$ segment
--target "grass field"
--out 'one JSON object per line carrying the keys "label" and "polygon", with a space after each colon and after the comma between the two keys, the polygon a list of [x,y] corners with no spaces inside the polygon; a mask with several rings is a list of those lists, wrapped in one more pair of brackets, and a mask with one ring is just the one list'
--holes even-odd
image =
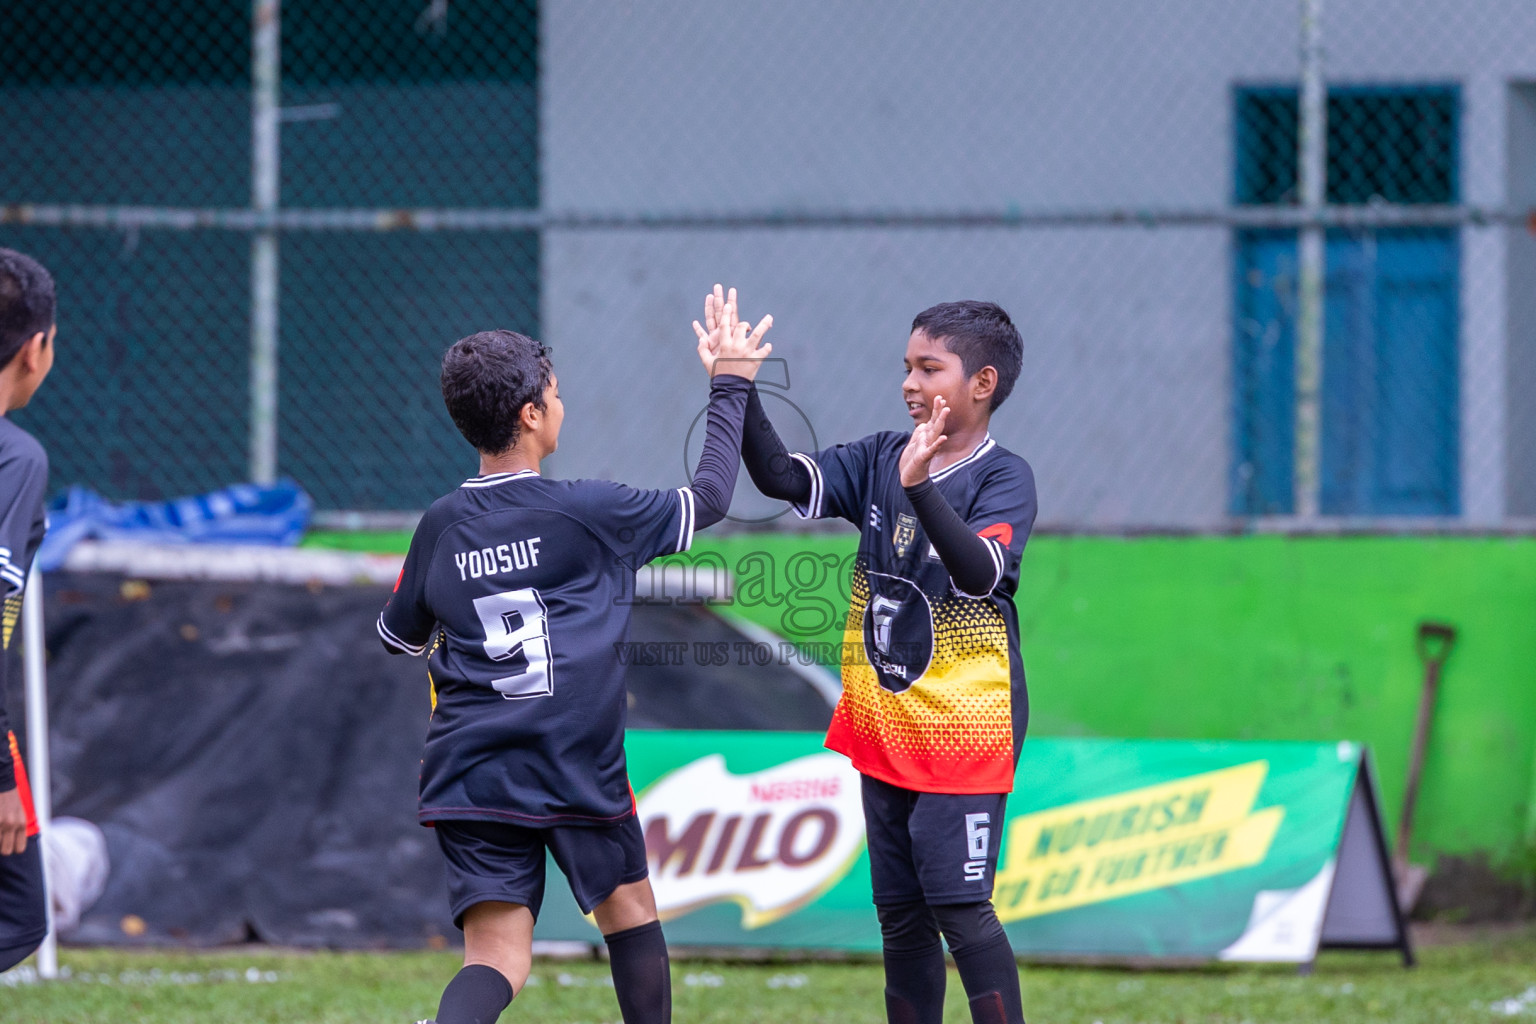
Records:
{"label": "grass field", "polygon": [[[1027,966],[1021,972],[1027,1017],[1035,1024],[1130,1024],[1136,1022],[1199,1024],[1296,1024],[1318,1022],[1470,1022],[1536,1018],[1536,929],[1430,936],[1417,969],[1405,972],[1393,954],[1326,953],[1309,977],[1278,967],[1140,971]],[[452,953],[296,953],[251,947],[198,954],[65,949],[61,958],[71,977],[58,982],[37,983],[24,967],[0,977],[0,1019],[7,1024],[191,1024],[195,1022],[320,1022],[340,1024],[414,1021],[433,1012],[438,993],[459,963]],[[684,959],[674,963],[674,1018],[680,1023],[842,1024],[883,1021],[881,968],[874,962],[748,964]],[[604,963],[542,960],[535,964],[533,980],[501,1020],[544,1024],[618,1021],[618,1012]],[[947,1021],[969,1021],[958,980],[951,971]]]}

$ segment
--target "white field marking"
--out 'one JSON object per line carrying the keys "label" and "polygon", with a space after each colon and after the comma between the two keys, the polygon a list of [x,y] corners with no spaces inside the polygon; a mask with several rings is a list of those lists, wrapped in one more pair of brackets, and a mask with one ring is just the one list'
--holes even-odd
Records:
{"label": "white field marking", "polygon": [[[60,968],[58,976],[49,980],[49,984],[83,984],[141,986],[189,986],[243,982],[254,984],[274,983],[282,979],[281,973],[251,966],[243,971],[229,968],[197,972],[167,971],[157,968],[146,970],[130,969],[115,973],[105,972],[75,972],[67,965]],[[44,982],[33,965],[26,964],[0,974],[0,988],[12,988],[35,985]]]}
{"label": "white field marking", "polygon": [[1536,1006],[1536,986],[1531,986],[1519,995],[1513,998],[1496,1001],[1490,1004],[1488,1008],[1492,1013],[1508,1016],[1516,1016],[1525,1014]]}

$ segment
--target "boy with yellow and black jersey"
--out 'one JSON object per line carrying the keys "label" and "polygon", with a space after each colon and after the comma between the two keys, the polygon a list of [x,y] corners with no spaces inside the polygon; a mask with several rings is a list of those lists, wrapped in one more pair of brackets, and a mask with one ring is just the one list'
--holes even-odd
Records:
{"label": "boy with yellow and black jersey", "polygon": [[46,899],[37,822],[20,753],[6,713],[5,696],[13,652],[12,646],[30,566],[46,530],[44,504],[48,471],[48,459],[41,445],[5,415],[27,404],[52,367],[56,331],[54,282],[46,269],[22,253],[0,247],[0,609],[0,810],[0,972],[28,957],[47,934]]}
{"label": "boy with yellow and black jersey", "polygon": [[811,497],[796,509],[809,518],[837,517],[862,522],[861,546],[854,567],[843,651],[864,656],[844,659],[844,691],[828,733],[827,746],[848,756],[860,773],[914,791],[941,793],[1006,793],[1012,789],[1015,759],[1027,725],[1028,705],[1013,602],[1023,546],[1034,518],[1034,484],[1029,465],[985,435],[969,454],[909,488],[901,483],[900,464],[915,435],[941,428],[948,409],[938,396],[939,413],[912,435],[885,432],[809,455],[790,456],[811,475]]}
{"label": "boy with yellow and black jersey", "polygon": [[[748,399],[742,458],[755,484],[767,496],[790,501],[801,516],[845,518],[861,528],[845,634],[842,695],[827,736],[827,746],[848,756],[861,774],[873,889],[884,940],[887,1014],[893,1024],[940,1024],[946,975],[940,933],[948,941],[977,1022],[1023,1021],[1015,957],[990,902],[1004,809],[1027,721],[1027,697],[1014,602],[1021,556],[1038,508],[1030,465],[989,436],[989,417],[1011,390],[1021,368],[1023,343],[1005,311],[990,302],[955,302],[932,307],[915,318],[907,345],[903,398],[916,427],[911,433],[884,432],[810,454],[787,453],[753,392]],[[728,301],[718,288],[706,301],[706,321]]]}

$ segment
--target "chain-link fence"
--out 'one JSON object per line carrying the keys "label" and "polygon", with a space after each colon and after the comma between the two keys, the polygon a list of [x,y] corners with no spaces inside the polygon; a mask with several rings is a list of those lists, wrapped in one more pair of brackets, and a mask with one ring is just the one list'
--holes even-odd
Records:
{"label": "chain-link fence", "polygon": [[[1536,8],[1518,1],[1390,0],[1231,4],[1227,0],[914,3],[770,3],[400,0],[371,4],[79,0],[0,10],[0,242],[37,254],[59,278],[61,340],[57,374],[20,419],[50,446],[57,486],[80,481],[119,497],[169,496],[272,471],[297,478],[326,509],[419,509],[475,467],[436,396],[436,359],[455,337],[496,325],[532,332],[552,344],[569,415],[553,471],[661,486],[681,482],[689,427],[704,395],[688,324],[714,280],[741,285],[748,315],[773,311],[784,428],[796,444],[824,444],[907,423],[897,390],[907,324],[927,304],[966,296],[997,299],[1026,336],[1025,372],[992,432],[1036,466],[1044,525],[1076,529],[1211,529],[1267,521],[1520,527],[1536,506],[1536,252],[1523,211],[1536,205]],[[737,517],[762,520],[777,510],[742,492]]]}
{"label": "chain-link fence", "polygon": [[[452,338],[493,324],[538,333],[539,244],[536,231],[281,231],[278,245],[276,417],[263,438],[254,436],[252,230],[153,226],[136,213],[251,209],[262,158],[280,161],[280,206],[292,210],[431,207],[529,209],[538,207],[537,12],[532,2],[257,3],[254,13],[280,18],[280,129],[269,154],[253,127],[253,8],[242,4],[154,0],[7,6],[0,18],[0,118],[11,156],[0,162],[0,195],[6,203],[90,206],[105,222],[93,227],[24,225],[0,228],[0,242],[31,252],[54,270],[60,290],[61,351],[54,377],[21,419],[47,442],[57,484],[85,483],[118,497],[160,497],[208,489],[248,476],[262,441],[275,445],[275,470],[300,480],[323,508],[419,509],[461,477],[467,459],[433,387],[438,357]],[[11,221],[34,219],[12,207]]]}

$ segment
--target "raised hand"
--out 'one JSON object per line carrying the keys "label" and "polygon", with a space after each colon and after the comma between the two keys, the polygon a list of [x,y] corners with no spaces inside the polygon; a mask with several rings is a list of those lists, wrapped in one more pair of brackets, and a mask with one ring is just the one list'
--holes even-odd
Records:
{"label": "raised hand", "polygon": [[771,316],[766,316],[754,327],[738,318],[736,288],[727,291],[717,282],[712,292],[706,295],[704,323],[692,322],[698,341],[697,350],[703,364],[711,377],[719,373],[730,373],[753,379],[762,361],[772,350],[771,344],[761,344],[761,340],[773,323]]}
{"label": "raised hand", "polygon": [[733,332],[737,324],[734,302],[728,304],[718,283],[713,292],[705,297],[705,319],[707,326],[702,326],[697,320],[692,323],[698,339],[697,352],[706,371],[713,378],[715,367],[723,340]]}
{"label": "raised hand", "polygon": [[915,486],[929,477],[931,462],[948,437],[943,432],[949,409],[943,397],[935,396],[933,403],[933,410],[928,421],[917,425],[899,459],[899,478],[903,487]]}
{"label": "raised hand", "polygon": [[[709,339],[711,346],[710,351],[714,353],[717,341],[713,337],[718,327],[725,303],[725,296],[721,285],[717,283],[711,292],[706,294],[704,306],[704,322],[702,326],[697,320],[692,323],[701,343]],[[732,289],[732,298],[734,301],[734,289]]]}

